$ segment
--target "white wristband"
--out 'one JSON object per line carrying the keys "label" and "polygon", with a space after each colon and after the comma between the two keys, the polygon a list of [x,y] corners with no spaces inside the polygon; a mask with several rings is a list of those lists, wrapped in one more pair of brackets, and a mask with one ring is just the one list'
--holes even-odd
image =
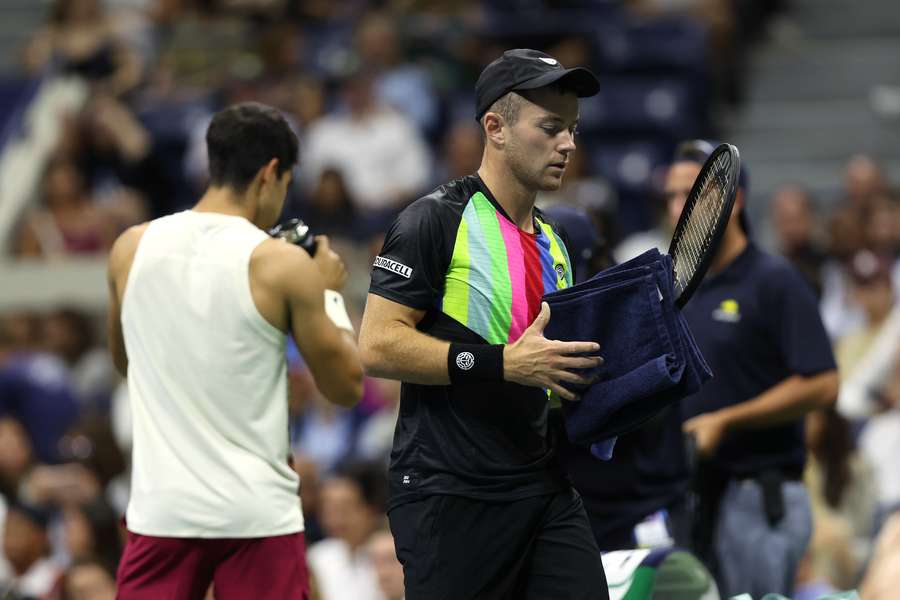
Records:
{"label": "white wristband", "polygon": [[343,297],[339,292],[330,289],[326,289],[324,293],[325,311],[330,320],[339,328],[355,334],[354,329],[346,309]]}

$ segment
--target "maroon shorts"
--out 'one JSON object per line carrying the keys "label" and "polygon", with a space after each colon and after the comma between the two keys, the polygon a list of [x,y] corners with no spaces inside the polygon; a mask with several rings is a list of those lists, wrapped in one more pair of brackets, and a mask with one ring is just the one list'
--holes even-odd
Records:
{"label": "maroon shorts", "polygon": [[287,535],[261,538],[226,539],[174,538],[141,535],[128,531],[128,540],[117,572],[118,600],[203,600],[209,587],[213,583],[216,600],[270,599],[287,600],[307,600],[309,596],[309,581],[306,560],[305,540],[302,532]]}

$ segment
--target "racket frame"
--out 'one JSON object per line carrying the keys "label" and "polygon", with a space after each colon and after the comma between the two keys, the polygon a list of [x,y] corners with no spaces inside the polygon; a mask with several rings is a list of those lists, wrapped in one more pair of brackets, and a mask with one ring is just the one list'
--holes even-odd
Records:
{"label": "racket frame", "polygon": [[[688,224],[689,217],[701,194],[704,182],[709,176],[727,178],[725,185],[725,207],[720,213],[714,225],[715,229],[709,245],[690,279],[675,301],[676,307],[681,308],[687,303],[702,281],[720,245],[731,216],[736,196],[741,165],[740,154],[734,145],[723,143],[718,146],[706,160],[691,188],[672,237],[668,251],[673,260],[673,281],[678,284],[677,259],[675,254],[678,244],[682,239],[683,233]],[[721,174],[714,172],[718,159],[725,154],[729,154],[732,167]]]}

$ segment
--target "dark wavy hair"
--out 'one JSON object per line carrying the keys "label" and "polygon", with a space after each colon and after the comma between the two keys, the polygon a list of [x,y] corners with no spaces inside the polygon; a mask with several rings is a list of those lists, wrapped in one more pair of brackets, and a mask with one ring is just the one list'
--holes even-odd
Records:
{"label": "dark wavy hair", "polygon": [[253,180],[261,168],[274,158],[278,160],[277,173],[279,177],[294,167],[298,158],[298,140],[281,113],[266,104],[247,102],[230,106],[215,114],[207,131],[206,138],[209,160],[210,185],[218,187],[227,186],[238,192],[243,192]]}

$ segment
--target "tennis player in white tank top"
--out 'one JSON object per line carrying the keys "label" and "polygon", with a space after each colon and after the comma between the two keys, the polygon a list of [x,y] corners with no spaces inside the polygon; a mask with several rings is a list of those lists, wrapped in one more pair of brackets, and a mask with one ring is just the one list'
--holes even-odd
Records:
{"label": "tennis player in white tank top", "polygon": [[291,332],[322,393],[333,403],[352,407],[362,396],[362,372],[352,328],[338,292],[347,276],[342,262],[321,236],[315,256],[264,233],[280,216],[297,153],[297,140],[278,111],[258,103],[245,103],[228,108],[214,116],[207,133],[211,185],[194,208],[126,230],[114,245],[109,258],[109,344],[117,367],[127,379],[134,426],[131,496],[126,515],[129,538],[118,572],[119,599],[202,599],[213,581],[217,600],[247,598],[304,599],[309,595],[302,516],[298,494],[299,478],[288,463],[289,452],[285,338]]}

